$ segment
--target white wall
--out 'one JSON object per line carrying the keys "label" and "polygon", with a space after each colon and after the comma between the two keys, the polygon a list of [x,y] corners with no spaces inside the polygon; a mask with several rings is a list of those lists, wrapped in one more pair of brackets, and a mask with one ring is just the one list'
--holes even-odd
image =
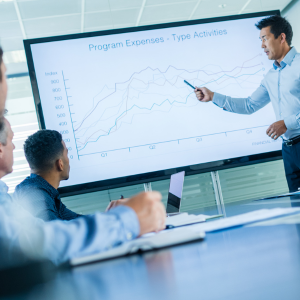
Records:
{"label": "white wall", "polygon": [[292,5],[289,5],[287,9],[283,10],[282,15],[287,18],[287,20],[291,23],[293,30],[293,36],[292,45],[296,48],[299,53],[300,51],[300,2],[299,0],[297,1],[292,1]]}

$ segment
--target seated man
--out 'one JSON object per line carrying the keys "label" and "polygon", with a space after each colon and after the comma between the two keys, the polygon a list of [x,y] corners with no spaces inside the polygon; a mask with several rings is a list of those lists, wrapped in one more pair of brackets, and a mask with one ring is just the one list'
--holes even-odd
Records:
{"label": "seated man", "polygon": [[[7,192],[8,188],[4,182],[0,180],[0,241],[5,243],[8,249],[18,249],[31,257],[45,258],[50,260],[57,264],[63,263],[72,258],[102,252],[145,233],[155,231],[161,230],[165,228],[165,210],[161,200],[161,194],[157,192],[142,193],[133,197],[117,207],[110,210],[106,213],[98,213],[73,220],[72,222],[63,222],[59,220],[51,222],[46,222],[32,216],[16,203],[12,201],[11,197]],[[12,142],[13,134],[9,122],[3,118],[3,114],[7,95],[7,84],[5,76],[6,69],[2,59],[2,50],[0,46],[0,179],[12,172],[14,143]],[[0,247],[0,253],[3,254],[3,252]]]}
{"label": "seated man", "polygon": [[41,130],[28,137],[24,145],[25,155],[31,169],[31,175],[17,186],[14,195],[14,200],[16,201],[36,217],[43,219],[44,221],[61,220],[71,220],[80,216],[80,215],[68,209],[61,201],[59,193],[57,189],[61,180],[67,180],[69,177],[70,166],[69,165],[68,151],[60,133],[53,130]]}

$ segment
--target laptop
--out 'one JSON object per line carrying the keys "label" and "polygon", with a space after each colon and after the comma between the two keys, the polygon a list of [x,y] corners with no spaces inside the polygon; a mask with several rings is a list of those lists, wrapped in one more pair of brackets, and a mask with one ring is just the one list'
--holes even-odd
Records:
{"label": "laptop", "polygon": [[183,187],[185,172],[183,171],[178,173],[171,175],[170,182],[167,205],[166,211],[168,216],[179,214],[180,210],[180,209]]}

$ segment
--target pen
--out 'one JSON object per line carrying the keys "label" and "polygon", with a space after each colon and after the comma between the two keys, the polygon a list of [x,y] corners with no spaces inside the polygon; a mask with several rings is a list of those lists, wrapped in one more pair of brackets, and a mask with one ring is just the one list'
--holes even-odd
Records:
{"label": "pen", "polygon": [[195,90],[195,87],[185,80],[184,81],[185,83]]}
{"label": "pen", "polygon": [[164,229],[171,229],[175,228],[175,226],[171,225],[166,225],[166,228]]}

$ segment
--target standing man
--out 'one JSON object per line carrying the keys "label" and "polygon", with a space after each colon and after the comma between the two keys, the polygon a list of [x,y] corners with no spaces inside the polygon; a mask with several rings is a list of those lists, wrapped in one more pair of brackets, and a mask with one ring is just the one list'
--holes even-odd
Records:
{"label": "standing man", "polygon": [[242,114],[251,114],[262,108],[271,101],[274,109],[277,121],[269,126],[266,132],[268,136],[275,140],[284,135],[283,142],[282,152],[286,176],[290,192],[297,191],[300,186],[300,55],[291,44],[293,33],[290,23],[285,18],[275,15],[263,19],[255,25],[260,31],[260,37],[264,51],[270,60],[274,60],[273,68],[270,69],[255,92],[249,98],[233,98],[217,93],[215,93],[204,87],[200,88],[196,87],[195,92],[198,99],[202,102],[207,102],[212,101],[213,103],[227,111]]}

